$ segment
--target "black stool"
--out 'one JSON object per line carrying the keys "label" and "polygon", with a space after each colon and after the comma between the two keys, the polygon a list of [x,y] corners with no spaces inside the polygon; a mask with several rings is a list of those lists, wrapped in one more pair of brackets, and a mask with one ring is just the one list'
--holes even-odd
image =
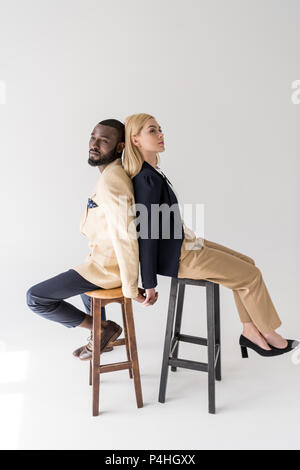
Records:
{"label": "black stool", "polygon": [[[168,374],[168,367],[171,366],[171,370],[175,372],[178,367],[208,372],[208,409],[209,413],[215,413],[215,380],[221,380],[221,352],[220,329],[220,315],[219,284],[204,280],[195,280],[187,278],[172,278],[170,291],[168,312],[161,375],[159,394],[159,402],[164,403],[165,399]],[[181,325],[185,288],[186,284],[198,286],[204,286],[206,289],[207,325],[207,338],[186,335],[181,333]],[[179,341],[208,346],[208,363],[188,360],[178,358]],[[174,326],[174,317],[175,319],[175,329]]]}

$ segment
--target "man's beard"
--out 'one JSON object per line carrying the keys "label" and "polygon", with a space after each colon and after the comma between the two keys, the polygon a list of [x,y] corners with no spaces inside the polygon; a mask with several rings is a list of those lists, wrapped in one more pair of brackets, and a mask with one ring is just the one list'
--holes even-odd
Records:
{"label": "man's beard", "polygon": [[121,156],[120,155],[120,154],[116,152],[116,146],[113,150],[104,156],[100,156],[100,153],[99,156],[97,158],[88,156],[90,157],[88,159],[88,164],[92,166],[97,166],[107,164],[112,162]]}

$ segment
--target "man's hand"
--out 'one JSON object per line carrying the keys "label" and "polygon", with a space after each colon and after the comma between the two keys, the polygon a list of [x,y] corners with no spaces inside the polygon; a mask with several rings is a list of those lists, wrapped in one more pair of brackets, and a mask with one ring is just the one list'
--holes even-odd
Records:
{"label": "man's hand", "polygon": [[143,303],[141,304],[144,306],[149,306],[154,304],[157,300],[158,296],[158,292],[155,291],[155,288],[150,288],[152,289],[146,289],[146,297]]}
{"label": "man's hand", "polygon": [[158,296],[158,292],[155,291],[155,288],[150,289],[138,288],[139,294],[138,292],[138,296],[133,299],[134,300],[140,303],[142,303],[143,306],[147,306],[152,305],[157,301]]}
{"label": "man's hand", "polygon": [[138,296],[132,299],[140,303],[143,303],[144,302],[146,298],[145,293],[145,289],[138,287],[138,292],[139,290]]}

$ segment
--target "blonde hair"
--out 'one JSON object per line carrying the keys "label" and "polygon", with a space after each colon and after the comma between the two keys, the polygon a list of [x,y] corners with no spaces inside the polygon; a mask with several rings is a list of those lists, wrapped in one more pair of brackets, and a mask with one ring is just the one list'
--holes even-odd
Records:
{"label": "blonde hair", "polygon": [[[138,174],[141,170],[144,160],[144,159],[138,147],[133,144],[130,137],[134,136],[139,135],[147,120],[154,118],[153,116],[145,113],[139,113],[137,114],[133,114],[127,117],[124,122],[125,124],[125,147],[123,159],[123,167],[128,176],[132,178]],[[156,164],[158,164],[160,160],[158,154],[156,154]]]}

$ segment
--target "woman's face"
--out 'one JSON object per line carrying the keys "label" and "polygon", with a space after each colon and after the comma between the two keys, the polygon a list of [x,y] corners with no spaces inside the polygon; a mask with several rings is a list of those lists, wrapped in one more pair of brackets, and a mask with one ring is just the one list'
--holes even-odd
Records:
{"label": "woman's face", "polygon": [[151,118],[146,122],[139,135],[135,136],[134,142],[138,147],[141,151],[151,152],[155,153],[165,151],[164,142],[164,136],[161,128],[155,119]]}

